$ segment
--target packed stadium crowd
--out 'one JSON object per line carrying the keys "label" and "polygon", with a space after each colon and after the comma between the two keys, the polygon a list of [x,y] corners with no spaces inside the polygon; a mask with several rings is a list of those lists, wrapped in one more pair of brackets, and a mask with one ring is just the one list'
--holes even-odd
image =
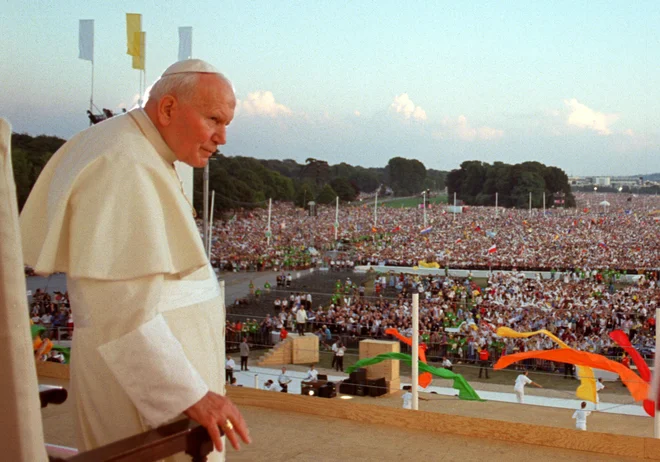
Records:
{"label": "packed stadium crowd", "polygon": [[[367,338],[387,339],[386,329],[395,327],[403,336],[412,337],[412,304],[410,294],[418,292],[420,303],[420,335],[431,361],[439,361],[444,357],[454,361],[477,363],[481,349],[487,350],[492,360],[503,354],[558,347],[551,340],[543,336],[520,339],[499,338],[495,333],[497,327],[504,326],[522,332],[546,329],[575,349],[617,357],[621,352],[607,334],[619,328],[629,335],[633,344],[644,356],[650,356],[655,346],[655,309],[660,306],[660,290],[658,286],[658,271],[648,272],[633,284],[621,284],[618,279],[620,273],[604,271],[556,273],[551,279],[527,278],[520,271],[507,272],[492,272],[485,287],[478,286],[470,277],[461,279],[443,276],[425,276],[390,272],[376,276],[373,290],[366,293],[364,285],[356,285],[349,279],[337,281],[335,292],[329,304],[313,306],[311,294],[299,292],[274,300],[274,314],[260,320],[228,321],[229,337],[237,342],[247,334],[255,343],[272,341],[267,336],[274,330],[296,331],[299,310],[305,310],[305,331],[319,336],[320,344],[328,348],[337,340],[349,347],[356,347],[359,340]],[[549,368],[555,367],[548,362],[535,362]]]}
{"label": "packed stadium crowd", "polygon": [[335,207],[318,207],[316,216],[310,216],[307,211],[287,203],[274,203],[271,215],[271,233],[270,246],[266,235],[268,210],[262,209],[238,212],[225,221],[217,220],[213,226],[212,264],[224,270],[287,270],[335,264],[352,265],[365,264],[395,266],[415,266],[419,261],[436,262],[443,267],[460,268],[549,270],[553,268],[583,268],[592,269],[613,268],[631,271],[660,267],[660,198],[613,194],[608,195],[577,193],[577,209],[552,208],[527,210],[486,207],[463,207],[460,213],[454,213],[442,205],[427,209],[425,227],[423,210],[416,208],[402,208],[368,205],[339,207],[338,238],[342,244],[341,253],[330,256],[326,252],[335,248]]}

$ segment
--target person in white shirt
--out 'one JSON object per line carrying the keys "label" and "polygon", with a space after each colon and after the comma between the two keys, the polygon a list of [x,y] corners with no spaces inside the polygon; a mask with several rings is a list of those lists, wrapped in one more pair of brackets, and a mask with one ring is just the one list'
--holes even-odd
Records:
{"label": "person in white shirt", "polygon": [[343,372],[344,365],[343,364],[344,356],[346,348],[340,341],[337,345],[336,356],[336,371]]}
{"label": "person in white shirt", "polygon": [[518,403],[523,404],[524,402],[524,389],[525,385],[530,384],[534,386],[539,388],[543,388],[542,386],[532,381],[528,376],[528,371],[523,372],[525,373],[519,375],[516,379],[514,387],[514,392],[515,392]]}
{"label": "person in white shirt", "polygon": [[310,382],[316,382],[318,378],[318,372],[315,368],[314,364],[312,364],[307,374],[307,375],[303,381]]}
{"label": "person in white shirt", "polygon": [[272,382],[274,381],[269,379],[264,385],[264,390],[268,391],[281,392],[282,390],[278,383],[274,382]]}
{"label": "person in white shirt", "polygon": [[235,362],[231,356],[227,354],[227,359],[225,365],[225,373],[226,371],[225,379],[226,383],[231,383],[233,378],[233,373],[235,366]]}
{"label": "person in white shirt", "polygon": [[281,388],[281,392],[287,393],[288,391],[288,385],[292,382],[291,378],[286,374],[287,368],[282,366],[281,373],[278,378],[278,382]]}
{"label": "person in white shirt", "polygon": [[302,307],[301,305],[296,313],[296,326],[298,335],[303,336],[305,335],[306,325],[307,319],[308,317],[303,305]]}
{"label": "person in white shirt", "polygon": [[451,371],[453,370],[453,366],[451,362],[447,357],[443,357],[442,366],[442,367]]}
{"label": "person in white shirt", "polygon": [[603,384],[602,382],[602,378],[598,378],[598,380],[596,383],[596,405],[595,407],[598,411],[600,401],[599,394],[600,391],[606,388]]}
{"label": "person in white shirt", "polygon": [[403,409],[412,409],[412,402],[413,396],[411,392],[411,387],[404,387],[405,392],[402,396],[403,402]]}
{"label": "person in white shirt", "polygon": [[[413,397],[412,392],[412,386],[408,385],[409,386],[404,386],[403,389],[406,392],[402,395],[403,403],[403,409],[412,409],[412,401]],[[418,400],[426,401],[430,401],[428,399],[424,398],[418,396]]]}
{"label": "person in white shirt", "polygon": [[331,349],[333,353],[333,357],[332,361],[331,368],[334,368],[336,366],[337,358],[337,353],[339,341],[339,339],[338,339],[332,344]]}
{"label": "person in white shirt", "polygon": [[581,404],[581,409],[575,411],[572,418],[576,420],[576,429],[586,431],[587,429],[586,425],[587,421],[587,417],[591,414],[591,411],[585,411],[586,403],[584,400]]}

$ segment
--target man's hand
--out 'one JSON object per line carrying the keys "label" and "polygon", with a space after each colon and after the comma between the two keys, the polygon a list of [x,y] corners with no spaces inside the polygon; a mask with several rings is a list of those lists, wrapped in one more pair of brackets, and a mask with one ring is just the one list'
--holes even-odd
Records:
{"label": "man's hand", "polygon": [[[207,429],[209,435],[217,451],[222,451],[223,449],[219,427],[222,427],[228,439],[236,450],[240,449],[238,434],[245,443],[252,443],[247,426],[237,407],[232,403],[230,399],[216,393],[209,391],[202,399],[184,411],[185,415],[198,423]],[[223,427],[228,419],[234,427],[231,430]]]}

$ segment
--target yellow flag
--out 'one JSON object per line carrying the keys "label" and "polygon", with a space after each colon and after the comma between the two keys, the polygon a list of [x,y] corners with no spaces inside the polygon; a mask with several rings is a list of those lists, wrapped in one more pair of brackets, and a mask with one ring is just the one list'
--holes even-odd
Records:
{"label": "yellow flag", "polygon": [[146,40],[146,32],[139,32],[135,34],[139,36],[138,44],[139,43],[139,56],[133,56],[132,61],[132,69],[138,69],[145,70],[145,62],[146,46],[145,48]]}
{"label": "yellow flag", "polygon": [[141,14],[133,14],[127,13],[126,16],[127,45],[127,54],[133,56],[140,56],[140,38],[139,34],[141,31]]}

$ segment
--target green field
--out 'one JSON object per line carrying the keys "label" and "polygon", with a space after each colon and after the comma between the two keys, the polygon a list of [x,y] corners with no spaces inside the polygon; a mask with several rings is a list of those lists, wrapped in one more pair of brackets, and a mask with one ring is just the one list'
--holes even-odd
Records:
{"label": "green field", "polygon": [[[402,207],[406,208],[411,207],[417,207],[418,205],[423,203],[423,197],[413,197],[409,198],[405,198],[388,200],[383,202],[379,202],[379,206],[392,207]],[[426,203],[433,204],[447,204],[447,195],[441,195],[428,198]]]}

